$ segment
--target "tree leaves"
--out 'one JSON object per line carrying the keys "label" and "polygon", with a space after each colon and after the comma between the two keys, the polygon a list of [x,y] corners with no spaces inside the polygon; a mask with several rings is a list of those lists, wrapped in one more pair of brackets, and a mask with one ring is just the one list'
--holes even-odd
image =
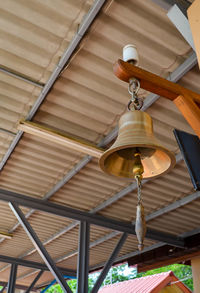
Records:
{"label": "tree leaves", "polygon": [[[136,278],[157,274],[162,272],[173,271],[177,278],[181,279],[179,280],[186,279],[182,281],[182,282],[192,290],[193,290],[193,286],[192,271],[191,267],[187,265],[175,264],[160,268],[137,274],[136,268],[128,268],[128,264],[123,264],[119,266],[112,267],[107,276],[102,286]],[[91,292],[92,289],[100,273],[100,272],[92,274],[91,274],[89,278],[89,287],[88,292]],[[47,290],[46,293],[63,293],[62,289],[61,289],[60,285],[56,284]],[[73,279],[68,281],[68,285],[69,285],[73,293],[76,293],[77,280]]]}

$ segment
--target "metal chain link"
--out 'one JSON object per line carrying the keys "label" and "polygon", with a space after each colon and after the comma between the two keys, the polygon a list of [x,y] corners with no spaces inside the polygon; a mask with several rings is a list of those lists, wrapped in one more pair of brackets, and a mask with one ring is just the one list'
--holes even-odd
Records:
{"label": "metal chain link", "polygon": [[138,97],[138,92],[140,88],[140,83],[138,79],[132,78],[129,81],[128,91],[131,96],[131,98],[128,104],[128,109],[129,111],[132,110],[131,106],[133,103],[133,107],[135,110],[139,110],[141,109],[143,105],[143,101],[142,99]]}
{"label": "metal chain link", "polygon": [[139,205],[142,201],[142,187],[141,180],[141,176],[137,176],[136,174],[135,178],[137,183],[137,189],[138,203]]}

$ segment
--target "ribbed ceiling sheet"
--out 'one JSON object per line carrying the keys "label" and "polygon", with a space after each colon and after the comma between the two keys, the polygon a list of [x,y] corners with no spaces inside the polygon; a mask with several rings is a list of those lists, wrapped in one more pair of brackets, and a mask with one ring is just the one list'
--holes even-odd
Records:
{"label": "ribbed ceiling sheet", "polygon": [[[1,2],[0,7],[0,67],[18,75],[40,84],[45,84],[58,63],[61,57],[68,46],[83,18],[93,3],[92,0],[85,1],[77,0],[71,0],[67,1],[59,0],[55,2],[50,0],[43,1],[39,0],[28,1],[22,0],[17,1],[13,0],[9,0]],[[26,117],[41,91],[40,87],[35,86],[4,73],[0,71],[0,86],[1,90],[0,97],[0,129],[9,131],[16,133],[18,124],[21,119]],[[0,161],[6,152],[13,138],[12,134],[5,134],[0,130]]]}
{"label": "ribbed ceiling sheet", "polygon": [[[123,46],[129,43],[135,44],[139,51],[141,67],[166,78],[175,69],[186,60],[191,52],[191,48],[168,19],[164,10],[149,0],[116,0],[107,2],[73,57],[56,82],[36,114],[33,121],[96,144],[115,128],[121,114],[125,112],[129,97],[126,84],[116,78],[112,71],[113,64],[121,55]],[[24,134],[5,166],[0,177],[0,188],[6,189],[31,196],[42,198],[49,194],[49,200],[79,209],[92,212],[97,211],[102,215],[124,221],[135,221],[136,191],[128,193],[110,205],[106,204],[108,200],[120,193],[133,182],[108,176],[100,170],[97,160],[93,159],[56,192],[50,192],[85,156],[81,154],[29,134]],[[84,16],[94,1],[67,1],[61,0],[55,1],[14,1],[8,0],[0,4],[1,25],[0,34],[0,61],[2,66],[34,81],[45,84],[68,46]],[[20,119],[26,117],[41,91],[40,87],[32,85],[0,72],[0,128],[13,133],[0,132],[0,153],[1,159],[11,143]],[[46,244],[46,248],[54,260],[60,260],[59,265],[76,270],[78,241],[78,225],[71,220],[35,211],[28,219],[41,239]],[[185,164],[181,160],[170,173],[143,185],[143,195],[146,216],[194,192]],[[174,127],[194,133],[173,103],[161,97],[146,111],[153,117],[155,134],[163,145],[178,155],[179,149],[172,132]],[[199,227],[198,210],[198,201],[149,221],[148,227],[177,235]],[[98,227],[92,226],[91,233],[91,243],[99,242],[90,250],[90,263],[92,267],[105,262],[108,258],[120,236],[112,231]],[[0,242],[0,254],[42,262],[22,228],[18,227],[13,233],[13,239]],[[0,228],[5,231],[11,231],[17,222],[6,203],[1,203]],[[199,68],[195,67],[181,79],[180,84],[195,91],[200,92]],[[29,285],[37,273],[31,268],[19,267],[17,284]],[[137,250],[137,242],[135,236],[129,236],[120,253],[120,257]],[[9,268],[5,263],[0,263],[0,276],[2,280],[8,280]],[[52,279],[52,275],[46,271],[37,284],[42,284]],[[150,94],[141,89],[139,95],[145,99]],[[145,245],[150,247],[154,242],[146,238]],[[108,240],[101,242],[105,235]],[[30,210],[23,209],[25,214]],[[69,227],[74,223],[74,229]]]}

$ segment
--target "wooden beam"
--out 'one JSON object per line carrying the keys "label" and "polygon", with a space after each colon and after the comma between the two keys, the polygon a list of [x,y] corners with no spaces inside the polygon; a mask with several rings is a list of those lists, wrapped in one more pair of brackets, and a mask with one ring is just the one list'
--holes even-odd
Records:
{"label": "wooden beam", "polygon": [[0,237],[7,239],[12,239],[13,235],[13,233],[11,233],[0,231]]}
{"label": "wooden beam", "polygon": [[200,256],[200,251],[196,251],[196,252],[185,253],[185,254],[176,258],[170,257],[168,259],[158,262],[157,262],[150,264],[140,264],[137,266],[138,272],[145,272],[149,270],[151,270],[162,267],[167,266],[173,264],[177,264],[181,263],[185,264],[188,261],[196,257]]}
{"label": "wooden beam", "polygon": [[58,132],[52,129],[45,127],[42,125],[28,121],[21,121],[18,126],[18,129],[23,131],[24,132],[37,136],[49,141],[53,142],[53,143],[61,145],[74,151],[80,152],[84,154],[87,154],[91,156],[96,158],[100,158],[100,157],[104,151],[103,149],[96,147],[96,146],[89,143],[80,139],[74,138]]}
{"label": "wooden beam", "polygon": [[173,247],[169,245],[162,245],[154,248],[153,244],[152,249],[139,253],[129,258],[128,261],[129,267],[137,264],[138,272],[141,272],[161,267],[176,263],[183,263],[188,262],[195,257],[200,256],[200,233],[195,234],[185,238],[185,247],[184,249],[176,247]]}
{"label": "wooden beam", "polygon": [[200,139],[200,109],[196,103],[185,94],[184,96],[178,96],[174,101],[175,104],[182,114],[187,121],[199,137]]}
{"label": "wooden beam", "polygon": [[187,11],[189,23],[193,38],[198,61],[200,68],[200,33],[199,35],[200,27],[200,2],[199,0],[195,0],[191,5]]}
{"label": "wooden beam", "polygon": [[122,80],[129,83],[129,79],[133,77],[137,78],[140,82],[142,88],[146,90],[164,97],[168,99],[172,100],[176,99],[179,95],[187,96],[188,99],[192,99],[196,101],[196,102],[200,104],[200,95],[192,91],[185,88],[178,84],[172,82],[152,73],[145,70],[127,62],[121,61],[123,60],[118,60],[114,65],[114,72],[117,77]]}
{"label": "wooden beam", "polygon": [[200,257],[196,257],[191,260],[192,270],[193,280],[194,286],[194,290],[193,292],[195,293],[199,293],[200,291],[200,285],[199,287],[200,281]]}
{"label": "wooden beam", "polygon": [[128,265],[131,266],[137,265],[138,272],[143,272],[176,263],[189,263],[192,258],[200,256],[200,246],[190,249],[185,249],[175,248],[171,246],[167,245],[163,246],[149,251],[128,259]]}

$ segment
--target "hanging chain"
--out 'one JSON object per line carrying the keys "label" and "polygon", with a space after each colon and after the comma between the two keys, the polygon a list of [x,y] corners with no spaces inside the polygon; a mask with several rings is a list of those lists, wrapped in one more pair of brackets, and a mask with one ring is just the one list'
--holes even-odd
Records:
{"label": "hanging chain", "polygon": [[142,195],[141,190],[142,192],[142,186],[141,182],[142,180],[142,176],[140,175],[136,175],[135,177],[137,184],[137,190],[138,200],[138,204],[141,204],[142,202]]}
{"label": "hanging chain", "polygon": [[142,251],[144,247],[144,240],[146,232],[146,226],[144,208],[142,202],[141,189],[141,185],[142,175],[136,175],[135,178],[137,183],[138,197],[138,201],[136,211],[136,215],[135,230],[138,241],[138,247],[139,251]]}
{"label": "hanging chain", "polygon": [[[143,105],[143,101],[142,99],[138,97],[138,92],[140,88],[140,83],[138,79],[132,78],[129,81],[128,91],[131,96],[131,98],[128,104],[128,109],[129,111],[133,109],[132,108],[135,110],[139,110],[141,109]],[[133,105],[133,107],[130,106]]]}

